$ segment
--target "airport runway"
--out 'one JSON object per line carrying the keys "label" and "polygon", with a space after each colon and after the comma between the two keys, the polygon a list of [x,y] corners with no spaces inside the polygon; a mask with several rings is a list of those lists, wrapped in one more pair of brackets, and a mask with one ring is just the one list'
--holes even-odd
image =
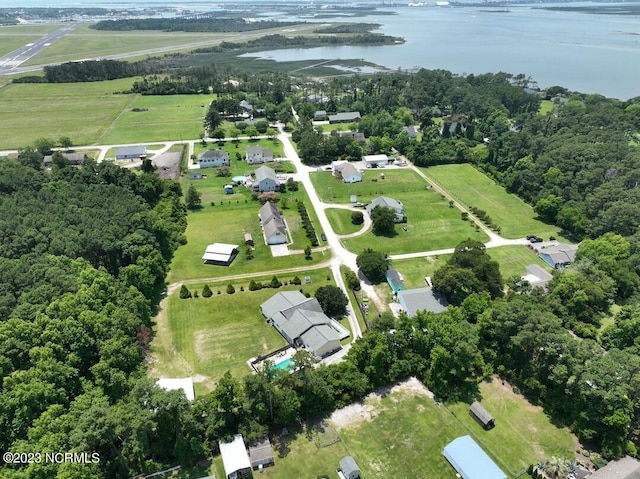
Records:
{"label": "airport runway", "polygon": [[[25,45],[4,56],[0,57],[0,75],[3,75],[20,72],[28,71],[31,69],[25,68],[18,69],[21,64],[28,60],[45,48],[75,29],[77,25],[73,25],[68,25],[54,32],[44,36],[34,42]],[[32,71],[42,69],[42,66],[35,66]]]}

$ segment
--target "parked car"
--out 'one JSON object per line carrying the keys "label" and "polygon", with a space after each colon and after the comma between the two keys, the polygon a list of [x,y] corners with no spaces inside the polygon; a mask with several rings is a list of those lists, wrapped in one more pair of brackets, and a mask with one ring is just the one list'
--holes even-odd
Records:
{"label": "parked car", "polygon": [[531,240],[537,237],[537,236],[533,234],[530,234],[526,236],[527,241],[528,240]]}
{"label": "parked car", "polygon": [[535,236],[529,240],[532,243],[538,243],[543,242],[543,239],[540,237]]}
{"label": "parked car", "polygon": [[327,241],[327,237],[326,237],[325,233],[321,233],[321,240],[323,241]]}

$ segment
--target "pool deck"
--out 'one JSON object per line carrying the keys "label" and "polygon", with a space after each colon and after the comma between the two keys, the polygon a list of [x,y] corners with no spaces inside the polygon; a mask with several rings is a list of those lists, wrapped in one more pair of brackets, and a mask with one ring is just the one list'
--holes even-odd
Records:
{"label": "pool deck", "polygon": [[281,349],[262,357],[258,358],[252,358],[247,362],[250,367],[256,372],[261,369],[265,361],[269,360],[275,364],[278,364],[288,359],[291,359],[297,350],[296,348],[290,346],[285,349]]}

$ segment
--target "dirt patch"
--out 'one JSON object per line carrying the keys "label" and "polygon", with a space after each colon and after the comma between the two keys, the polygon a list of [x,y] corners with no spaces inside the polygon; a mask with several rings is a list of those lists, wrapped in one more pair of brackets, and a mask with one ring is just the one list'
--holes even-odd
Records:
{"label": "dirt patch", "polygon": [[381,399],[390,395],[393,402],[397,402],[399,399],[392,396],[397,395],[401,395],[427,397],[433,399],[434,395],[414,376],[404,381],[393,386],[381,388],[369,394],[363,402],[355,403],[333,412],[329,420],[338,430],[365,422],[369,421],[377,416],[381,409]]}
{"label": "dirt patch", "polygon": [[156,166],[156,172],[161,179],[167,179],[178,180],[180,176],[180,166],[183,152],[165,152],[165,153],[155,156],[152,160],[153,165]]}

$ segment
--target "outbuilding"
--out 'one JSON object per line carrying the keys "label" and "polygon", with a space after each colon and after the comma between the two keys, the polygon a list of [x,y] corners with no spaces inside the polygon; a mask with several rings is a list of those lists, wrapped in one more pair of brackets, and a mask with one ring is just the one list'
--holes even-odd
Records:
{"label": "outbuilding", "polygon": [[253,479],[251,464],[242,435],[236,434],[232,442],[219,442],[219,448],[222,459],[226,477],[228,479]]}
{"label": "outbuilding", "polygon": [[275,463],[271,444],[268,437],[266,437],[249,445],[249,454],[252,468],[255,470],[274,465]]}
{"label": "outbuilding", "polygon": [[238,245],[227,244],[223,243],[216,243],[208,245],[202,258],[206,264],[211,264],[229,266],[238,253]]}
{"label": "outbuilding", "polygon": [[469,409],[469,413],[483,428],[487,430],[492,429],[495,425],[495,420],[491,414],[477,401],[472,403]]}
{"label": "outbuilding", "polygon": [[405,289],[404,283],[402,278],[396,269],[390,266],[389,266],[386,272],[385,276],[388,283],[391,289],[394,294],[400,291]]}
{"label": "outbuilding", "polygon": [[360,470],[358,466],[352,456],[347,456],[340,460],[340,465],[339,470],[342,474],[345,479],[358,479],[360,476]]}
{"label": "outbuilding", "polygon": [[389,164],[389,156],[382,154],[376,154],[374,155],[366,155],[362,156],[362,160],[366,168],[383,168]]}
{"label": "outbuilding", "polygon": [[117,160],[129,160],[140,159],[141,157],[145,157],[147,153],[145,145],[135,145],[133,146],[128,146],[116,148],[115,155]]}
{"label": "outbuilding", "polygon": [[447,460],[457,472],[462,479],[507,479],[506,475],[485,452],[469,435],[456,438],[444,447],[443,454]]}

